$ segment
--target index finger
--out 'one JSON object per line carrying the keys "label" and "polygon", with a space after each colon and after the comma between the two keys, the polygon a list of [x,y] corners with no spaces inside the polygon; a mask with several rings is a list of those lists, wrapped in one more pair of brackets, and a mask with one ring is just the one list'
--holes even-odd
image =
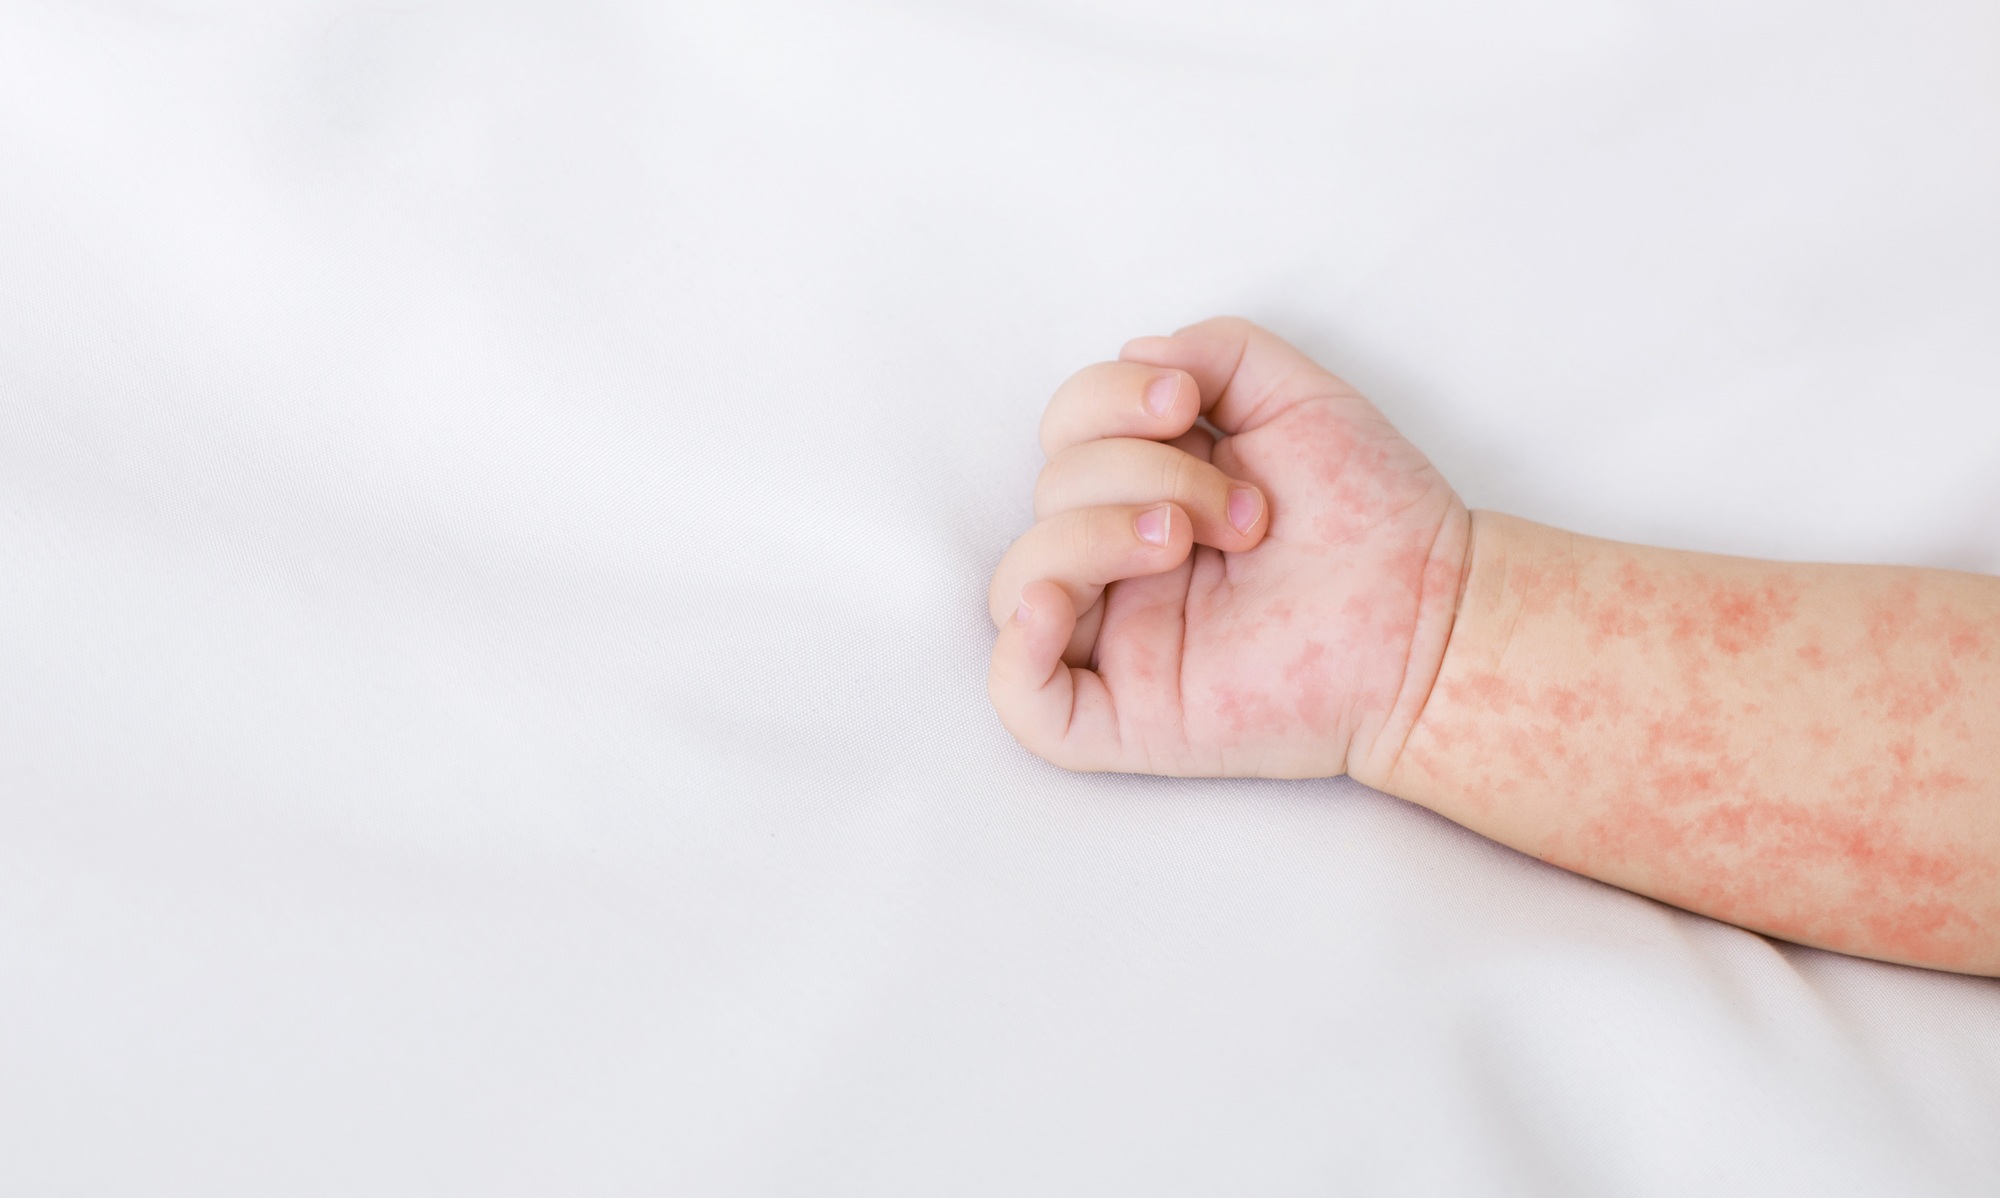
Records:
{"label": "index finger", "polygon": [[1192,429],[1201,410],[1201,394],[1189,372],[1173,367],[1117,360],[1087,366],[1066,380],[1052,396],[1041,423],[1041,440],[1045,455],[1051,458],[1071,446],[1108,437],[1130,437],[1164,441],[1178,437]]}

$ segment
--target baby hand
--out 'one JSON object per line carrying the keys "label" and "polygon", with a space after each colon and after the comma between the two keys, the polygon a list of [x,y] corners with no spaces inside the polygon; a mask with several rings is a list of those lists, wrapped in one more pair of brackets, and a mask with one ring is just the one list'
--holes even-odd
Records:
{"label": "baby hand", "polygon": [[998,633],[988,688],[1003,724],[1030,750],[1065,768],[1202,776],[1386,776],[1429,694],[1451,626],[1470,538],[1468,510],[1438,472],[1359,393],[1269,332],[1239,319],[1220,318],[1125,345],[1119,360],[1087,367],[1058,388],[1042,420],[1045,465],[1035,488],[1036,524],[1005,554],[990,584],[989,602]]}

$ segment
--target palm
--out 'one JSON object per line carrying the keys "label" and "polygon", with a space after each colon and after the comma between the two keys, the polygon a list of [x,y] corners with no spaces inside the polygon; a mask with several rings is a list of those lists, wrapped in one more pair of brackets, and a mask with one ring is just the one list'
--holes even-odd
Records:
{"label": "palm", "polygon": [[[1465,510],[1439,473],[1366,402],[1329,378],[1268,422],[1216,441],[1207,456],[1228,474],[1260,485],[1271,498],[1271,530],[1255,549],[1235,554],[1197,545],[1188,562],[1166,575],[1120,581],[1107,588],[1093,658],[1117,705],[1123,737],[1141,742],[1155,773],[1310,776],[1344,772],[1350,743],[1391,707],[1405,678],[1428,576],[1433,591],[1457,584],[1457,566],[1446,525]],[[1155,686],[1161,677],[1178,678],[1178,686]]]}
{"label": "palm", "polygon": [[1004,723],[1034,752],[1072,768],[1196,775],[1316,776],[1340,773],[1397,751],[1442,657],[1470,533],[1468,513],[1438,472],[1359,394],[1275,336],[1246,322],[1225,318],[1128,344],[1119,361],[1085,368],[1060,388],[1044,416],[1043,437],[1050,459],[1037,484],[1037,524],[1004,555],[988,591],[999,629],[988,686]]}

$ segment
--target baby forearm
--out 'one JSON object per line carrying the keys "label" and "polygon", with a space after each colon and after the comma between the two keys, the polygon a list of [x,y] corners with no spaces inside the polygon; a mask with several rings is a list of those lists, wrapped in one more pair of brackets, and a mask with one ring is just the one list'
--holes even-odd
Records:
{"label": "baby forearm", "polygon": [[1772,563],[1633,546],[1587,538],[1489,513],[1477,513],[1461,603],[1435,684],[1402,750],[1371,784],[1427,806],[1483,834],[1577,872],[1779,937],[1862,955],[1969,972],[2000,974],[2000,580],[1935,570]]}

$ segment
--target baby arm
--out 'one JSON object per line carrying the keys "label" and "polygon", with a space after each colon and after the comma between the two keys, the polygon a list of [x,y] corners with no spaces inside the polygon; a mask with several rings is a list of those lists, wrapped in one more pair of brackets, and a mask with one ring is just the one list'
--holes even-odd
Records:
{"label": "baby arm", "polygon": [[1429,807],[1483,834],[1579,873],[1782,938],[1877,958],[1975,973],[2000,974],[2000,580],[1936,570],[1775,563],[1616,544],[1482,512],[1474,515],[1472,551],[1448,648],[1422,715],[1399,753],[1362,781]]}
{"label": "baby arm", "polygon": [[1935,571],[1779,564],[1617,545],[1466,508],[1433,467],[1349,386],[1255,325],[1225,318],[1128,344],[1119,361],[1086,368],[1057,391],[1042,425],[1049,462],[1036,488],[1036,524],[1002,559],[989,593],[998,636],[988,686],[1003,722],[1032,751],[1069,768],[1188,775],[1298,777],[1347,774],[1563,867],[1757,930],[1850,953],[1968,972],[2000,974],[2000,580]]}

